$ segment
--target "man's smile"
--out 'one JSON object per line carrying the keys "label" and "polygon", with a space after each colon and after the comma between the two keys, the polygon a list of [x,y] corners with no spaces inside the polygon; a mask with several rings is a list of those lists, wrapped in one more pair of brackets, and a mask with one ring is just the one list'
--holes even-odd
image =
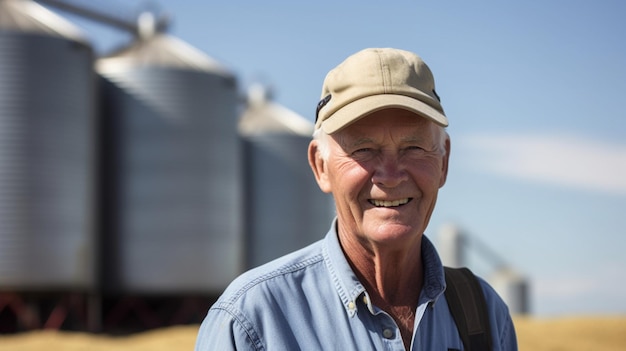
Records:
{"label": "man's smile", "polygon": [[400,206],[406,204],[413,199],[411,198],[403,198],[405,199],[393,200],[394,201],[380,200],[372,199],[368,200],[371,204],[377,207],[395,207]]}

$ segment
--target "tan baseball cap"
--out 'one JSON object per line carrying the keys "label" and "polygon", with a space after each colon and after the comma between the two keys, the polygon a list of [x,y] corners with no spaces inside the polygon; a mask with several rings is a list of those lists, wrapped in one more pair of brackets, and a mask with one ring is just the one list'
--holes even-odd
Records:
{"label": "tan baseball cap", "polygon": [[315,128],[321,128],[326,133],[331,134],[369,114],[387,108],[399,108],[411,111],[418,115],[429,119],[441,126],[448,127],[448,122],[435,89],[434,77],[429,68],[419,56],[407,51],[390,48],[368,48],[353,54],[327,74],[323,84],[321,99],[317,106]]}

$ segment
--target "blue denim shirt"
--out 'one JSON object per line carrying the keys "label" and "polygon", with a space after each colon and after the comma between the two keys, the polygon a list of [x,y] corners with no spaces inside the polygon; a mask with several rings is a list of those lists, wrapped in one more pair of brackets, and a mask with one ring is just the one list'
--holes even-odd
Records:
{"label": "blue denim shirt", "polygon": [[[250,350],[405,350],[398,326],[388,314],[371,303],[367,293],[348,263],[342,252],[334,224],[325,238],[307,247],[246,272],[233,281],[209,311],[199,330],[195,349],[199,351]],[[455,349],[462,350],[462,343],[445,299],[445,280],[442,264],[432,243],[424,236],[422,242],[422,253],[424,268],[424,285],[419,297],[411,349],[431,351]],[[491,287],[481,279],[489,310],[494,350],[517,350],[515,330],[507,307]]]}

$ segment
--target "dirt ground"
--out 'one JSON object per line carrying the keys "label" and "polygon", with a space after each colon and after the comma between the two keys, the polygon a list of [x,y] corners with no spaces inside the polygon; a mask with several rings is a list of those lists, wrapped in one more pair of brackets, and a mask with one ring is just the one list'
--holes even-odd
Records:
{"label": "dirt ground", "polygon": [[[626,316],[620,317],[576,317],[547,319],[525,318],[516,318],[515,322],[521,351],[626,351]],[[124,337],[112,337],[101,335],[92,335],[84,333],[75,333],[48,331],[39,331],[10,335],[0,335],[0,351],[36,351],[43,350],[76,351],[111,351],[115,350],[138,351],[193,350],[198,326],[181,326],[155,330]]]}

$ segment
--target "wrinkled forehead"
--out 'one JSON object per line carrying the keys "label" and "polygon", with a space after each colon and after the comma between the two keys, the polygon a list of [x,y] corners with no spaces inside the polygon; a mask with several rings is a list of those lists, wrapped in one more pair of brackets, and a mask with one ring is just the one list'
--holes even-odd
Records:
{"label": "wrinkled forehead", "polygon": [[355,122],[332,134],[333,139],[342,145],[355,144],[362,144],[368,142],[378,142],[385,140],[396,142],[427,142],[439,139],[441,129],[436,124],[429,120],[420,116],[407,111],[396,109],[391,109],[374,113]]}

